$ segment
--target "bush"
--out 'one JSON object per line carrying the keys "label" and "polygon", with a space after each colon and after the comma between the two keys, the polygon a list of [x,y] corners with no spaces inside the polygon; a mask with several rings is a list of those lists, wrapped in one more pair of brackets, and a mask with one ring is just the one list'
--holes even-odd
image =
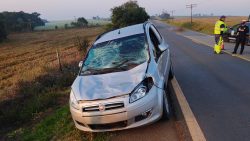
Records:
{"label": "bush", "polygon": [[0,42],[4,39],[8,38],[7,37],[7,34],[5,26],[3,22],[1,20],[0,23]]}
{"label": "bush", "polygon": [[[37,78],[33,81],[29,82],[25,81],[20,81],[17,86],[16,91],[20,96],[13,99],[6,100],[0,103],[0,133],[7,131],[6,127],[11,128],[9,127],[19,126],[28,122],[29,122],[42,112],[46,111],[47,109],[56,107],[63,103],[64,105],[68,100],[68,96],[69,92],[64,90],[69,88],[73,81],[75,77],[74,75],[75,73],[73,69],[64,69],[64,72],[59,72],[53,69],[51,70],[47,70],[48,72],[44,75]],[[70,66],[67,68],[73,68]]]}
{"label": "bush", "polygon": [[110,24],[106,24],[104,27],[105,31],[110,31],[114,29],[114,27],[112,23],[108,23]]}
{"label": "bush", "polygon": [[80,38],[78,35],[75,39],[75,46],[77,47],[78,51],[84,54],[85,55],[86,54],[88,49],[90,45],[90,40],[86,37]]}
{"label": "bush", "polygon": [[71,22],[71,26],[76,27],[87,27],[88,25],[88,21],[83,17],[81,17],[77,19],[77,22]]}
{"label": "bush", "polygon": [[64,27],[66,29],[68,29],[68,24],[65,24]]}
{"label": "bush", "polygon": [[149,19],[149,15],[146,12],[144,8],[140,7],[139,6],[136,1],[129,1],[120,6],[116,7],[115,6],[112,10],[111,8],[112,13],[111,20],[112,20],[113,28],[119,28],[131,25],[142,23],[148,20]]}

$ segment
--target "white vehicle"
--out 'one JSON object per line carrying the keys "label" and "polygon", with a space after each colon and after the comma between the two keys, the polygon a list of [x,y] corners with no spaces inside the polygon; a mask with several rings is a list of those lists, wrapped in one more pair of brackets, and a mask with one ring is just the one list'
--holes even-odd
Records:
{"label": "white vehicle", "polygon": [[85,131],[98,132],[119,130],[137,127],[151,123],[163,118],[168,119],[170,114],[169,99],[169,93],[166,92],[166,87],[169,79],[173,77],[170,56],[170,51],[168,46],[160,34],[152,23],[146,22],[147,23],[130,26],[102,34],[98,37],[93,45],[90,49],[84,61],[79,63],[80,71],[72,86],[69,103],[70,103],[70,111],[75,124],[78,129]]}

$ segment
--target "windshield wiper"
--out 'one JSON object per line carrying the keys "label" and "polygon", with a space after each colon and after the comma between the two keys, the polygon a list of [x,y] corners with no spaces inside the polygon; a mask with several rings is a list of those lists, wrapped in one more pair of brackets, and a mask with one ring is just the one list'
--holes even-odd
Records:
{"label": "windshield wiper", "polygon": [[[90,68],[87,69],[81,72],[82,75],[89,74],[91,74],[96,73],[100,71],[100,69]],[[87,72],[89,73],[86,73]]]}
{"label": "windshield wiper", "polygon": [[[81,72],[81,75],[92,75],[101,74],[113,72],[122,71],[127,71],[129,69],[134,67],[138,65],[138,63],[131,62],[131,61],[127,59],[117,65],[113,67],[109,68],[104,68],[102,69],[98,68],[100,69],[94,68],[89,68]],[[113,64],[115,63],[119,63],[117,62],[113,62]]]}

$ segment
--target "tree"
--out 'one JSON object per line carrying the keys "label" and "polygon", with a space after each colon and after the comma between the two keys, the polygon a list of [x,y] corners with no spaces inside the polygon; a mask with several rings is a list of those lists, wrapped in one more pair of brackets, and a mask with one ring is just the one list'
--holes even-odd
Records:
{"label": "tree", "polygon": [[45,24],[43,20],[39,17],[40,15],[40,14],[35,12],[31,14],[21,11],[19,12],[4,12],[0,13],[0,18],[4,23],[5,27],[8,32],[16,32],[27,31],[31,31],[33,30],[35,26],[41,26]]}
{"label": "tree", "polygon": [[79,17],[81,18],[78,18],[77,22],[80,26],[84,27],[88,25],[88,21],[83,17]]}
{"label": "tree", "polygon": [[64,27],[66,29],[68,29],[68,24],[65,24]]}
{"label": "tree", "polygon": [[0,21],[0,42],[4,39],[8,38],[7,37],[7,33],[6,30],[4,23],[5,22]]}
{"label": "tree", "polygon": [[111,18],[113,26],[113,28],[118,28],[127,26],[137,24],[142,23],[148,20],[149,16],[146,12],[144,8],[140,7],[137,3],[137,1],[128,1],[120,6],[112,8],[111,10],[112,14]]}
{"label": "tree", "polygon": [[160,14],[159,17],[162,19],[170,19],[170,14],[166,12],[162,12],[161,16]]}
{"label": "tree", "polygon": [[71,25],[74,27],[84,27],[88,26],[88,21],[83,17],[81,17],[77,19],[77,22],[71,22]]}

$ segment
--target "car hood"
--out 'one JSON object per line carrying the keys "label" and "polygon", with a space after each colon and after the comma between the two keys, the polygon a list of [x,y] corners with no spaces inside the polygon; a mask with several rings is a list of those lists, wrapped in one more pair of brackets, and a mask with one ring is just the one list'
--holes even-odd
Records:
{"label": "car hood", "polygon": [[117,72],[105,74],[98,75],[82,76],[78,76],[74,82],[72,86],[72,89],[74,93],[77,100],[90,100],[105,99],[131,93],[138,84],[144,79],[147,67],[147,62],[143,63],[130,70],[121,72]]}

